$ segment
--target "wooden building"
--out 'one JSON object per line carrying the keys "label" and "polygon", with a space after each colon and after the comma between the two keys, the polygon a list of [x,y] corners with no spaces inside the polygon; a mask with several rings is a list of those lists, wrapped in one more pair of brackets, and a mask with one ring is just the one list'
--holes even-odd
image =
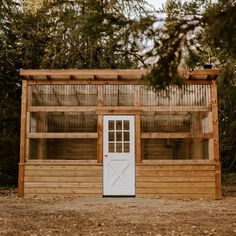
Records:
{"label": "wooden building", "polygon": [[142,78],[146,71],[142,70],[20,70],[23,77],[22,93],[21,134],[18,196],[46,196],[58,194],[81,196],[101,197],[106,196],[131,196],[151,198],[165,197],[170,198],[186,198],[197,199],[202,198],[217,199],[221,198],[221,180],[219,156],[217,103],[217,93],[216,78],[218,74],[218,70],[195,70],[186,74],[186,83],[180,87],[172,86],[162,91],[154,92],[144,84]]}

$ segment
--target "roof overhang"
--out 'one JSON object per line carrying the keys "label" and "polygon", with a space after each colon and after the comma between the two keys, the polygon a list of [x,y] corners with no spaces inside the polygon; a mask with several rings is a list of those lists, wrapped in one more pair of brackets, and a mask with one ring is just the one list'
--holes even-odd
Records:
{"label": "roof overhang", "polygon": [[[93,70],[95,69],[88,70],[80,69],[60,69],[56,70],[38,69],[20,69],[20,75],[29,80],[89,80],[128,80],[132,79],[137,80],[141,79],[150,71],[145,69],[140,69],[132,70],[134,69],[122,70],[100,69]],[[191,71],[182,71],[181,75],[186,79],[191,79],[189,80],[196,79],[216,79],[219,74],[219,70],[213,69],[204,69],[200,70],[198,69]]]}

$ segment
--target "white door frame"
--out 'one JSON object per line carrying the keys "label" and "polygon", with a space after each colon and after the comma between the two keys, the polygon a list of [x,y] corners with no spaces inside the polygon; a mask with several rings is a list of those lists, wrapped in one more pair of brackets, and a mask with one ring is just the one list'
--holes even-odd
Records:
{"label": "white door frame", "polygon": [[134,126],[135,117],[132,115],[104,115],[103,118],[103,196],[135,196],[135,124]]}

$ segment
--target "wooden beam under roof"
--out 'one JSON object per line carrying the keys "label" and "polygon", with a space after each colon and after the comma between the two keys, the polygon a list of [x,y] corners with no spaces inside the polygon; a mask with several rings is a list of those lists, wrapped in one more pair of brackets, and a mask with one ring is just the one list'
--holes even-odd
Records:
{"label": "wooden beam under roof", "polygon": [[100,79],[117,79],[118,77],[121,79],[132,78],[136,79],[140,79],[143,75],[147,73],[147,70],[119,70],[103,69],[99,69],[93,70],[95,69],[87,70],[68,69],[54,70],[34,70],[28,69],[30,70],[22,70],[20,71],[20,75],[25,77],[29,79],[29,76],[34,79],[40,78],[40,79],[44,78],[48,79],[49,78],[53,79],[56,78],[62,78],[60,77],[71,79],[71,78],[76,79],[88,79],[90,78],[95,79],[93,78]]}
{"label": "wooden beam under roof", "polygon": [[[90,79],[95,80],[134,80],[141,79],[150,71],[145,69],[137,69],[123,70],[101,69],[93,69],[89,70],[69,69],[49,70],[43,69],[39,70],[31,69],[22,69],[19,74],[29,80],[62,80],[60,79],[69,80],[85,80]],[[220,74],[219,70],[213,69],[198,69],[191,71],[180,71],[180,75],[187,79],[215,79]]]}

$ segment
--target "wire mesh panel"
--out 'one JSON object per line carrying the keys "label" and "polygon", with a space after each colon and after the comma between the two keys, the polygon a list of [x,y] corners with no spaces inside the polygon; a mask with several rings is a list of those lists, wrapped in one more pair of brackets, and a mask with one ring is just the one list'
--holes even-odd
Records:
{"label": "wire mesh panel", "polygon": [[96,85],[33,85],[31,86],[32,90],[32,100],[31,102],[32,106],[96,106],[97,104],[98,90]]}
{"label": "wire mesh panel", "polygon": [[31,139],[30,142],[30,159],[48,160],[52,159],[63,160],[96,160],[97,156],[97,139]]}
{"label": "wire mesh panel", "polygon": [[201,159],[208,159],[208,140],[206,139],[142,139],[142,159],[147,160],[185,160],[190,159],[188,160]]}
{"label": "wire mesh panel", "polygon": [[[139,87],[140,94],[141,106],[151,106],[149,107],[158,106],[209,106],[210,96],[210,85],[182,85],[181,87],[171,86],[165,90],[155,91],[148,87],[143,85],[103,85],[103,106],[130,106],[134,105],[134,95],[135,87]],[[32,96],[32,100],[31,102],[32,106],[96,106],[98,99],[98,85],[39,85],[31,85]]]}
{"label": "wire mesh panel", "polygon": [[154,91],[146,86],[142,85],[140,85],[141,89],[141,106],[209,106],[210,96],[210,85],[182,85],[181,87],[175,86],[171,86],[165,90],[155,91]]}
{"label": "wire mesh panel", "polygon": [[212,120],[212,116],[211,112],[145,112],[141,117],[141,131],[143,132],[178,133],[209,133],[213,131],[211,126]]}
{"label": "wire mesh panel", "polygon": [[34,112],[32,113],[31,114],[31,129],[30,129],[32,133],[41,132],[93,132],[97,132],[97,115],[95,114],[83,112]]}
{"label": "wire mesh panel", "polygon": [[189,113],[183,112],[184,113],[179,112],[179,113],[172,115],[174,114],[165,114],[157,113],[159,114],[153,113],[154,114],[147,113],[141,116],[141,128],[142,132],[169,132],[167,133],[174,132],[172,133],[179,132],[190,132],[191,130],[191,116]]}
{"label": "wire mesh panel", "polygon": [[134,90],[135,86],[133,85],[104,85],[103,88],[103,97],[104,95],[103,101],[103,105],[106,106],[130,106],[134,105]]}
{"label": "wire mesh panel", "polygon": [[[208,158],[208,151],[209,147],[207,137],[211,138],[212,129],[212,113],[210,110],[210,85],[193,85],[171,86],[164,90],[154,91],[146,86],[137,84],[73,84],[34,84],[29,86],[29,93],[31,97],[30,103],[33,112],[30,112],[30,134],[34,133],[30,137],[30,158],[49,159],[96,159],[97,143],[96,145],[97,129],[97,114],[91,112],[96,110],[95,106],[104,108],[112,106],[119,110],[119,106],[125,106],[134,107],[142,111],[141,119],[142,159],[204,159]],[[72,135],[62,134],[59,138],[59,133],[94,133],[92,134]],[[44,133],[53,133],[43,138]],[[165,138],[158,134],[165,134]],[[92,106],[92,109],[86,109]],[[47,110],[48,106],[52,106]]]}

